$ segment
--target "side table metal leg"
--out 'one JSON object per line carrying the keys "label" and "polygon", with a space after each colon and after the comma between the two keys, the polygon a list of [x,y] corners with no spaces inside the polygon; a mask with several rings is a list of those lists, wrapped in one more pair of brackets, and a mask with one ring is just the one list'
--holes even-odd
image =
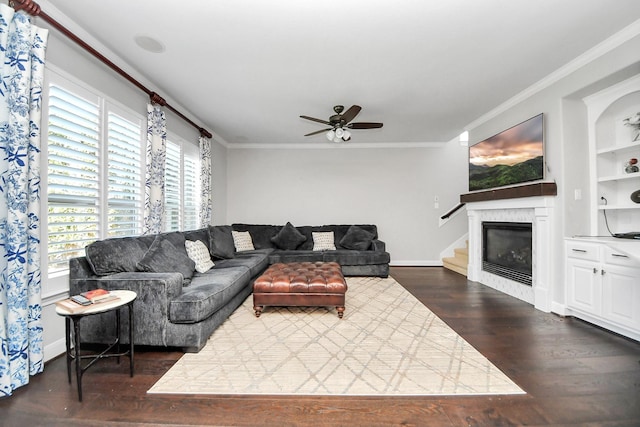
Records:
{"label": "side table metal leg", "polygon": [[82,368],[81,363],[80,340],[80,317],[75,317],[71,320],[73,320],[74,330],[74,349],[76,373],[77,384],[79,401],[82,401]]}
{"label": "side table metal leg", "polygon": [[130,377],[134,377],[134,326],[133,305],[133,301],[128,304],[129,320],[129,343],[130,349],[129,347],[130,369]]}
{"label": "side table metal leg", "polygon": [[71,345],[71,321],[69,317],[65,315],[65,330],[66,352],[66,362],[68,379],[68,383],[71,384],[71,363],[72,357],[71,350],[72,352]]}
{"label": "side table metal leg", "polygon": [[121,342],[121,318],[120,316],[121,308],[118,308],[116,311],[116,352],[118,355],[116,358],[117,364],[120,364],[120,358],[119,354],[121,353],[120,340]]}

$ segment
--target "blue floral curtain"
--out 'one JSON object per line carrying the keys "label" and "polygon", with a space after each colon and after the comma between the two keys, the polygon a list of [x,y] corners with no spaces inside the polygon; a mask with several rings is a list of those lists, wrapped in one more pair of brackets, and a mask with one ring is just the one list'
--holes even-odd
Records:
{"label": "blue floral curtain", "polygon": [[166,149],[166,121],[165,114],[158,105],[148,104],[147,140],[146,161],[146,179],[145,202],[144,234],[156,234],[164,231],[164,201],[165,179]]}
{"label": "blue floral curtain", "polygon": [[28,383],[30,376],[43,371],[43,338],[41,297],[40,246],[40,124],[45,51],[48,31],[31,25],[28,14],[16,11],[4,4],[0,4],[0,54],[1,58],[0,87],[0,397],[12,395],[13,390]]}
{"label": "blue floral curtain", "polygon": [[200,175],[201,185],[201,201],[199,219],[200,223],[200,227],[207,227],[211,222],[212,211],[211,202],[211,145],[209,139],[202,136],[199,139],[199,147],[201,171]]}

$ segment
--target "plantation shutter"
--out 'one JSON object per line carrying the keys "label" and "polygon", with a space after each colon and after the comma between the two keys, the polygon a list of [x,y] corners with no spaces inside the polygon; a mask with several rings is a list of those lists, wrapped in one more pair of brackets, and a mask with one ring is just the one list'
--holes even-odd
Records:
{"label": "plantation shutter", "polygon": [[195,230],[198,226],[200,191],[200,162],[198,149],[194,146],[189,149],[185,145],[184,156],[184,183],[183,187],[184,189],[183,230]]}
{"label": "plantation shutter", "polygon": [[100,155],[98,143],[99,135],[99,106],[56,85],[51,85],[49,91],[48,156],[48,263],[49,273],[68,269],[68,258],[84,255],[84,246],[99,237],[99,165]]}
{"label": "plantation shutter", "polygon": [[180,230],[181,188],[180,189],[181,179],[181,164],[180,160],[181,156],[179,145],[167,140],[166,145],[165,185],[165,231],[176,231]]}
{"label": "plantation shutter", "polygon": [[140,121],[131,121],[113,112],[108,112],[108,192],[107,196],[108,216],[108,237],[139,235],[142,231],[142,211],[143,197],[141,184],[142,180],[142,164],[141,125]]}

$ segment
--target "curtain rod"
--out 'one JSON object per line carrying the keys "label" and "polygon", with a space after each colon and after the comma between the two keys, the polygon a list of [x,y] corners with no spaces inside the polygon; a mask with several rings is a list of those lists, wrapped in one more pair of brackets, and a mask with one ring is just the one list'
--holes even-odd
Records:
{"label": "curtain rod", "polygon": [[212,134],[204,128],[199,126],[194,122],[166,102],[161,96],[147,88],[107,58],[54,19],[41,10],[40,6],[32,0],[12,0],[8,3],[17,11],[22,10],[33,16],[41,17],[47,22],[92,55],[98,59],[148,95],[149,95],[151,102],[166,107],[199,131],[201,136],[208,138],[212,138]]}

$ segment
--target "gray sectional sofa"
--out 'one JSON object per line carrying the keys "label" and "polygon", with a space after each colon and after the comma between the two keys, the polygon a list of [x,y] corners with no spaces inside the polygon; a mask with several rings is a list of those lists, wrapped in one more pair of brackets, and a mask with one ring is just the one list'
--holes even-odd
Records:
{"label": "gray sectional sofa", "polygon": [[[251,294],[253,282],[269,265],[277,262],[334,261],[341,264],[344,276],[388,276],[390,257],[383,242],[379,240],[376,225],[335,225],[295,227],[289,223],[284,226],[241,224],[214,226],[192,231],[107,239],[93,243],[86,248],[86,256],[70,259],[70,295],[97,288],[133,290],[139,295],[134,303],[134,340],[136,345],[179,347],[188,352],[197,352],[202,348],[213,331]],[[115,315],[108,313],[100,316],[89,316],[82,321],[81,330],[83,343],[107,343],[114,335],[114,321],[104,317]],[[203,242],[215,265],[206,271],[196,272],[196,263],[186,254],[185,240]],[[314,250],[314,233],[333,233],[335,250]],[[236,251],[232,231],[249,232],[254,250]]]}

